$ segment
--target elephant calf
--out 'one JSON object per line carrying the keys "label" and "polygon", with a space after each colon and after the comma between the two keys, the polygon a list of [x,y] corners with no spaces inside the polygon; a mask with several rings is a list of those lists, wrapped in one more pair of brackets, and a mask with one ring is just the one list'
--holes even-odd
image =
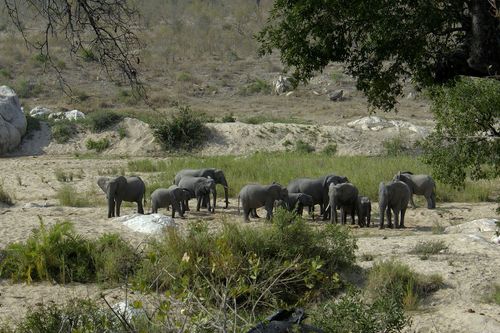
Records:
{"label": "elephant calf", "polygon": [[183,189],[175,185],[174,185],[167,189],[163,188],[156,189],[151,195],[151,204],[153,213],[157,213],[159,208],[167,208],[172,204],[172,218],[176,217],[175,216],[175,212],[177,211],[181,217],[184,217],[184,211],[182,201],[188,197],[188,191]]}
{"label": "elephant calf", "polygon": [[369,198],[364,196],[358,196],[356,206],[356,210],[358,218],[358,225],[361,227],[367,226],[368,227],[370,226],[371,218],[371,202]]}
{"label": "elephant calf", "polygon": [[314,205],[314,203],[313,198],[309,195],[302,193],[288,193],[287,200],[282,202],[285,208],[290,212],[295,211],[298,215],[302,215],[303,211],[303,209],[305,206],[309,207]]}
{"label": "elephant calf", "polygon": [[238,196],[238,211],[239,213],[240,201],[242,205],[245,223],[249,221],[249,216],[254,210],[263,206],[265,207],[267,213],[266,218],[269,219],[272,217],[272,213],[275,201],[279,200],[286,201],[288,198],[288,193],[287,189],[278,184],[274,183],[269,185],[259,185],[257,184],[247,185],[242,188]]}
{"label": "elephant calf", "polygon": [[[210,177],[194,177],[186,176],[181,178],[178,185],[179,187],[187,190],[189,194],[189,199],[193,198],[197,198],[197,211],[199,211],[203,199],[208,197],[208,211],[214,213],[215,209],[216,201],[216,185],[214,180]],[[213,206],[211,207],[209,198],[211,193],[213,197]],[[188,199],[185,202],[185,210],[189,210],[188,203]]]}
{"label": "elephant calf", "polygon": [[[411,194],[410,188],[403,182],[399,181],[393,181],[385,185],[382,181],[379,185],[379,203],[380,225],[380,229],[384,228],[384,215],[387,214],[388,227],[392,228],[391,213],[391,209],[394,214],[394,224],[395,228],[404,228],[404,218],[405,214]],[[398,223],[399,215],[400,213],[400,223]]]}
{"label": "elephant calf", "polygon": [[355,215],[356,207],[358,196],[358,190],[353,184],[349,183],[342,183],[336,185],[332,183],[329,186],[329,199],[330,221],[333,223],[337,223],[337,217],[336,210],[338,206],[341,211],[341,220],[342,224],[346,224],[346,219],[347,213],[350,213],[352,222],[353,225],[355,222]]}
{"label": "elephant calf", "polygon": [[120,216],[120,209],[122,201],[132,202],[136,202],[138,207],[138,213],[144,214],[143,203],[143,198],[145,203],[145,185],[141,178],[136,176],[126,177],[120,176],[115,178],[105,177],[99,177],[97,181],[98,185],[106,195],[108,202],[108,218],[114,217],[116,212],[116,216]]}

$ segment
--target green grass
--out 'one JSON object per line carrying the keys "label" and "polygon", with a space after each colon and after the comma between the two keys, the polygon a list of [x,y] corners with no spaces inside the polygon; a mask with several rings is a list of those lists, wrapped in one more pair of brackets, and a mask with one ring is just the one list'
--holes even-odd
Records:
{"label": "green grass", "polygon": [[418,243],[410,252],[410,253],[424,256],[434,255],[432,254],[437,254],[448,249],[448,247],[444,241],[440,240],[441,241],[427,241]]}
{"label": "green grass", "polygon": [[272,88],[270,84],[263,80],[257,79],[255,79],[250,82],[244,85],[239,87],[238,93],[243,96],[247,96],[257,94],[269,94],[272,92]]}
{"label": "green grass", "polygon": [[73,186],[69,185],[63,185],[58,191],[56,196],[60,204],[64,206],[77,207],[90,207],[93,203],[92,196],[87,193],[85,194],[79,193]]}
{"label": "green grass", "polygon": [[77,132],[77,128],[76,124],[68,120],[60,120],[51,124],[51,130],[53,139],[58,143],[67,143]]}
{"label": "green grass", "polygon": [[73,181],[74,176],[72,172],[66,172],[60,169],[56,169],[54,173],[56,178],[59,182],[69,182]]}
{"label": "green grass", "polygon": [[490,296],[489,294],[488,300],[492,303],[499,305],[500,305],[500,284],[494,284]]}
{"label": "green grass", "polygon": [[369,295],[374,298],[382,297],[386,294],[397,294],[401,299],[403,305],[406,310],[415,310],[418,306],[419,300],[425,297],[443,286],[443,280],[441,276],[435,274],[429,276],[420,274],[413,271],[405,264],[394,261],[384,261],[374,265],[368,275],[366,289]]}
{"label": "green grass", "polygon": [[299,139],[295,144],[295,151],[299,153],[306,154],[311,153],[315,151],[315,148],[310,144],[304,141]]}
{"label": "green grass", "polygon": [[98,140],[88,139],[86,141],[86,146],[88,150],[94,150],[98,153],[103,151],[107,149],[110,145],[110,140],[107,138],[102,138]]}
{"label": "green grass", "polygon": [[100,132],[108,129],[113,126],[119,122],[123,119],[123,115],[110,111],[96,111],[87,115],[85,122],[92,132]]}
{"label": "green grass", "polygon": [[[137,160],[129,162],[128,169],[132,172],[162,172],[153,178],[152,185],[159,187],[166,187],[170,186],[177,171],[187,168],[200,168],[211,167],[223,169],[229,184],[230,196],[235,197],[243,186],[249,183],[255,183],[268,184],[274,181],[287,185],[290,180],[301,177],[316,177],[331,173],[347,176],[352,183],[356,185],[362,194],[370,197],[372,201],[378,201],[378,185],[380,181],[389,181],[400,170],[412,170],[416,173],[430,173],[429,167],[413,157],[406,156],[390,157],[338,156],[327,157],[323,154],[304,154],[293,152],[275,152],[271,153],[257,153],[246,156],[217,156],[203,157],[199,156],[175,157],[159,162],[151,160]],[[480,181],[476,182],[468,181],[464,189],[455,189],[437,182],[437,201],[439,207],[439,202],[475,202],[486,201],[491,193],[498,188],[499,180],[495,181]]]}

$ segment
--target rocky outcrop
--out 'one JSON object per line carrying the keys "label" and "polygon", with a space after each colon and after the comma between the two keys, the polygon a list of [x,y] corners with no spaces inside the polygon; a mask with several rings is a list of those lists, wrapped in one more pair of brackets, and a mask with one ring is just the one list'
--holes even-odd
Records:
{"label": "rocky outcrop", "polygon": [[6,86],[0,86],[0,155],[14,149],[20,144],[22,136],[26,133],[26,129],[27,125],[26,118],[22,110],[16,93],[10,88]]}

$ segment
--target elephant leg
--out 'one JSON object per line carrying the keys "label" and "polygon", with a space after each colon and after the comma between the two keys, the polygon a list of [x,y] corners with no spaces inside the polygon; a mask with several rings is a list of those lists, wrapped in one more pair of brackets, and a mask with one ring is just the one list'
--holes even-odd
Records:
{"label": "elephant leg", "polygon": [[256,208],[252,208],[254,209],[251,209],[251,217],[254,218],[260,218],[257,213]]}
{"label": "elephant leg", "polygon": [[189,200],[185,200],[184,207],[184,211],[190,211],[189,206]]}
{"label": "elephant leg", "polygon": [[435,209],[436,207],[436,195],[434,191],[431,194],[430,199],[431,197],[431,205],[430,209]]}
{"label": "elephant leg", "polygon": [[201,202],[202,200],[202,196],[198,196],[197,199],[197,206],[196,211],[200,211]]}
{"label": "elephant leg", "polygon": [[416,207],[416,206],[413,199],[413,194],[411,194],[410,198],[410,202],[414,210]]}
{"label": "elephant leg", "polygon": [[243,207],[243,211],[244,219],[245,222],[249,222],[250,221],[249,216],[252,210],[253,209],[249,208]]}
{"label": "elephant leg", "polygon": [[210,202],[209,198],[205,197],[203,197],[201,207],[203,208],[207,208],[207,201],[209,206],[209,200]]}
{"label": "elephant leg", "polygon": [[120,209],[122,201],[123,200],[116,200],[116,216],[119,217],[120,215]]}
{"label": "elephant leg", "polygon": [[139,199],[138,203],[137,201],[138,209],[138,213],[140,214],[144,214],[144,210],[143,206],[142,199]]}
{"label": "elephant leg", "polygon": [[[355,223],[355,213],[354,209],[351,209],[351,225],[354,225]],[[359,219],[358,222],[359,224]]]}
{"label": "elephant leg", "polygon": [[395,229],[399,229],[400,228],[399,223],[399,215],[400,211],[396,210],[393,210],[394,216],[394,225]]}
{"label": "elephant leg", "polygon": [[265,205],[266,213],[266,219],[269,220],[272,218],[273,204],[271,203],[270,205],[269,203]]}
{"label": "elephant leg", "polygon": [[406,228],[404,224],[404,220],[405,214],[406,209],[402,209],[401,211],[400,226],[398,227],[402,228]]}
{"label": "elephant leg", "polygon": [[371,219],[370,213],[368,213],[366,217],[366,226],[369,227],[370,227]]}
{"label": "elephant leg", "polygon": [[393,228],[393,226],[391,216],[391,209],[389,208],[388,207],[386,211],[387,219],[387,223],[389,228]]}

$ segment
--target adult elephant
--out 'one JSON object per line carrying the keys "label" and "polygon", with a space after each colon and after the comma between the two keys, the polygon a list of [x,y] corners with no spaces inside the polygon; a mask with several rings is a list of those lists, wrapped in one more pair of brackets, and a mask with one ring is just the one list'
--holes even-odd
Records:
{"label": "adult elephant", "polygon": [[436,186],[434,181],[431,176],[424,174],[419,174],[415,175],[408,171],[400,172],[394,176],[393,180],[398,180],[403,182],[407,184],[411,191],[410,202],[413,208],[417,208],[413,200],[413,194],[419,195],[423,195],[427,202],[427,209],[435,209],[436,205],[436,193],[435,195]]}
{"label": "adult elephant", "polygon": [[105,177],[99,177],[97,181],[98,185],[106,195],[108,202],[108,218],[115,217],[115,208],[116,210],[116,216],[120,216],[120,208],[122,201],[132,202],[136,202],[138,207],[137,212],[144,215],[143,200],[145,205],[145,185],[141,177],[133,176],[128,177],[120,176],[115,178]]}
{"label": "adult elephant", "polygon": [[337,223],[337,216],[336,211],[339,207],[341,211],[341,223],[344,224],[346,223],[346,219],[347,213],[350,213],[352,222],[354,225],[355,219],[356,205],[359,191],[353,184],[349,183],[333,184],[333,183],[329,185],[329,209],[327,209],[327,214],[330,213],[330,221],[333,223]]}
{"label": "adult elephant", "polygon": [[240,199],[242,205],[245,223],[249,221],[249,214],[256,209],[264,206],[267,213],[266,218],[269,219],[272,217],[272,213],[275,201],[279,200],[286,201],[288,197],[288,192],[286,188],[276,183],[268,185],[253,184],[244,186],[239,193],[238,198],[238,213],[240,210]]}
{"label": "adult elephant", "polygon": [[[404,182],[395,180],[385,184],[382,181],[379,185],[379,205],[380,225],[380,229],[384,228],[384,215],[387,214],[387,218],[388,226],[392,229],[391,210],[394,214],[394,224],[395,228],[404,228],[404,218],[405,214],[411,194],[411,190]],[[400,214],[400,223],[398,223],[399,216]]]}
{"label": "adult elephant", "polygon": [[225,201],[225,208],[227,209],[229,204],[228,199],[228,184],[224,173],[221,169],[211,168],[206,168],[202,169],[184,169],[179,171],[176,175],[174,179],[174,184],[179,185],[181,178],[185,176],[198,177],[210,177],[214,180],[216,184],[222,185],[224,189]]}
{"label": "adult elephant", "polygon": [[347,177],[332,174],[317,178],[301,178],[293,180],[288,184],[287,189],[289,193],[302,193],[307,194],[312,197],[313,201],[313,206],[319,203],[320,207],[320,214],[324,215],[324,219],[326,219],[325,208],[327,207],[329,199],[328,193],[329,185],[332,184],[337,184],[349,182],[348,181]]}
{"label": "adult elephant", "polygon": [[[200,209],[201,203],[203,199],[207,199],[208,211],[215,213],[216,195],[217,197],[215,181],[210,177],[197,177],[185,176],[180,179],[178,186],[181,188],[186,189],[189,193],[189,199],[193,198],[197,198],[197,211],[201,210]],[[184,205],[185,210],[189,210],[188,201],[187,199]],[[210,201],[210,193],[213,197],[213,205],[211,208]]]}

